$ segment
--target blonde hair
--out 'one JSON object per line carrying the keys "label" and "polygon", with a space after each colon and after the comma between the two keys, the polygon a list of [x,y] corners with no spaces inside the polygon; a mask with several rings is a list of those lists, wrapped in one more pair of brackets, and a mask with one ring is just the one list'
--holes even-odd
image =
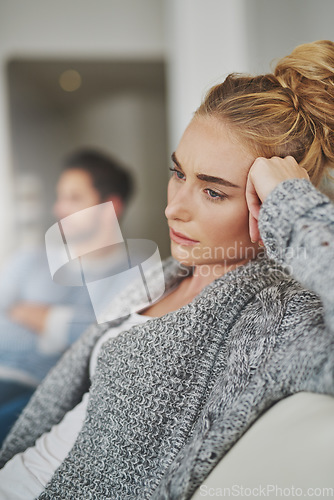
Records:
{"label": "blonde hair", "polygon": [[326,170],[334,167],[334,42],[322,40],[297,46],[291,54],[279,60],[272,74],[267,74],[254,77],[244,75],[230,74],[224,82],[211,88],[195,114],[200,116],[207,115],[214,116],[225,121],[246,147],[257,156],[271,157],[292,155],[300,165],[306,169],[314,185],[318,185]]}

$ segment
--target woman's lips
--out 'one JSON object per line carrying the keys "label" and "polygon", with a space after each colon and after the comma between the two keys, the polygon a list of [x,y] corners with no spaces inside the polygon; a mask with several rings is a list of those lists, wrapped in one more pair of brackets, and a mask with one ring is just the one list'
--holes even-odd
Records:
{"label": "woman's lips", "polygon": [[194,245],[198,243],[199,243],[199,241],[193,240],[175,231],[171,228],[170,229],[170,238],[175,242],[182,245]]}

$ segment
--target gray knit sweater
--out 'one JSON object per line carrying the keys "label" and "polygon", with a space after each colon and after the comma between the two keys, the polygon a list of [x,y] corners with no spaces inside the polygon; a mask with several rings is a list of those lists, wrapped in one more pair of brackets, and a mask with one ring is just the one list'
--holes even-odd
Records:
{"label": "gray knit sweater", "polygon": [[[221,458],[251,425],[258,416],[280,399],[300,390],[334,394],[334,206],[305,180],[284,181],[273,191],[261,208],[260,229],[270,259],[265,255],[227,274],[210,284],[189,304],[176,311],[136,327],[107,342],[102,349],[91,388],[86,420],[74,446],[39,498],[53,500],[78,499],[172,499],[179,500],[189,498]],[[89,386],[88,365],[93,346],[109,325],[91,328],[65,355],[38,389],[5,442],[1,454],[2,463],[34,443],[37,437],[47,431],[78,403]],[[165,264],[166,286],[171,288],[184,273],[172,259]],[[126,296],[126,300],[141,302],[135,286]],[[123,296],[112,304],[122,315]],[[290,270],[298,281],[291,278],[282,264]]]}

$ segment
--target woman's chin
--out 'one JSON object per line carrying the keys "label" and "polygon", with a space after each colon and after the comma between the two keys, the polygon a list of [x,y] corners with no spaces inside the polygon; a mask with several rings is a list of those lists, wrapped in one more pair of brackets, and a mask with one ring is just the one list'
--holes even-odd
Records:
{"label": "woman's chin", "polygon": [[183,265],[188,266],[192,266],[196,265],[194,257],[189,252],[184,249],[184,247],[180,247],[180,245],[176,245],[172,244],[171,247],[171,253],[172,257]]}

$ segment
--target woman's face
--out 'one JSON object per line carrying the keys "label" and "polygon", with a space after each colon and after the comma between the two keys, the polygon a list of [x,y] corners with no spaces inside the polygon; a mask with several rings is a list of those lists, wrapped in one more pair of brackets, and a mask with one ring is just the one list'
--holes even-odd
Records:
{"label": "woman's face", "polygon": [[186,130],[173,156],[173,171],[168,188],[168,204],[165,212],[170,229],[171,247],[172,255],[181,262],[188,265],[211,267],[217,278],[229,269],[253,259],[259,251],[258,244],[250,241],[248,224],[249,216],[245,195],[247,175],[255,157],[243,149],[239,143],[229,134],[227,126],[213,117],[195,117]]}

